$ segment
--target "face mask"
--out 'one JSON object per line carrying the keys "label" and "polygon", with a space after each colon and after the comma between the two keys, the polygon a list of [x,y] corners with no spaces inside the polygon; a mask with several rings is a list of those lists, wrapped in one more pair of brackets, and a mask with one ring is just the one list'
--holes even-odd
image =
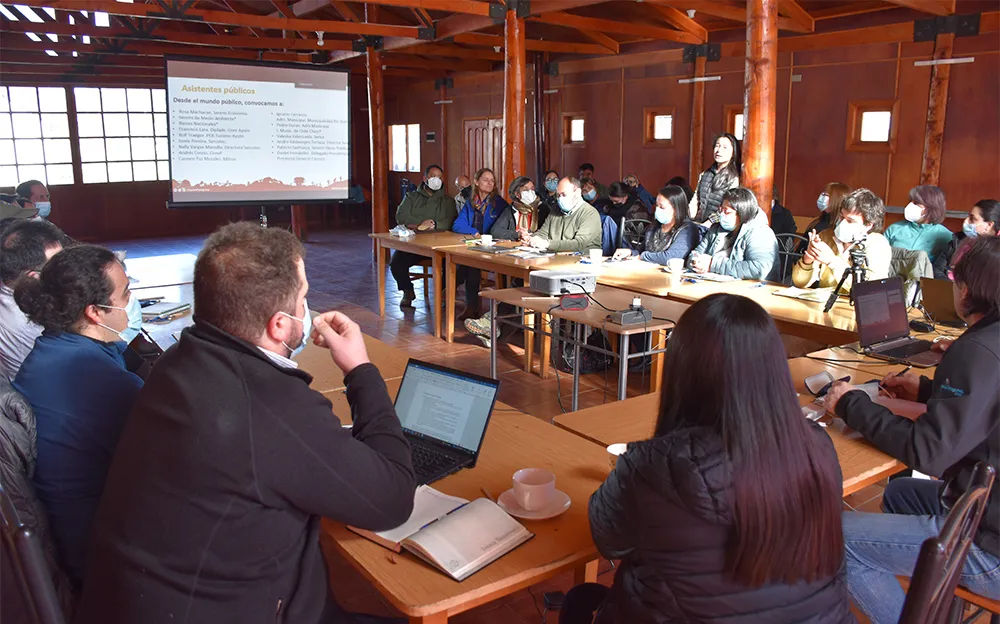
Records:
{"label": "face mask", "polygon": [[836,226],[834,230],[834,236],[843,243],[848,244],[853,243],[864,238],[867,232],[863,231],[863,226],[850,223],[845,220],[841,220]]}
{"label": "face mask", "polygon": [[530,204],[534,203],[537,198],[535,191],[531,190],[526,190],[521,193],[521,202],[525,204]]}
{"label": "face mask", "polygon": [[821,194],[818,198],[816,203],[817,207],[820,211],[826,211],[829,206],[830,200],[829,195]]}
{"label": "face mask", "polygon": [[591,190],[584,193],[583,196],[585,200],[590,201],[594,200],[597,196],[597,194],[595,190]]}
{"label": "face mask", "polygon": [[570,202],[571,200],[567,197],[558,197],[557,202],[560,209],[563,214],[568,214],[572,212],[575,207]]}
{"label": "face mask", "polygon": [[[439,191],[442,187],[442,182],[441,178],[437,177],[432,177],[427,179],[426,183],[427,187],[433,191]],[[295,316],[291,318],[296,318]]]}
{"label": "face mask", "polygon": [[671,209],[667,208],[663,208],[657,207],[654,212],[654,217],[658,223],[665,224],[671,221],[672,214]]}
{"label": "face mask", "polygon": [[51,211],[51,202],[38,202],[34,204],[38,211],[37,217],[46,218],[50,215]]}
{"label": "face mask", "polygon": [[909,202],[904,209],[904,218],[911,223],[918,223],[921,219],[923,217],[924,209],[912,202]]}
{"label": "face mask", "polygon": [[[313,326],[310,312],[307,301],[308,300],[304,300],[305,313],[303,318],[296,317],[285,312],[278,312],[285,316],[300,322],[303,326],[303,331],[302,338],[299,345],[294,348],[283,342],[281,344],[290,350],[289,359],[294,359],[304,350],[307,345],[308,336],[311,331]],[[440,187],[440,180],[438,180]]]}
{"label": "face mask", "polygon": [[736,228],[737,220],[737,216],[734,212],[733,214],[720,214],[719,224],[721,228],[728,232],[733,232]]}
{"label": "face mask", "polygon": [[555,179],[545,180],[544,187],[550,192],[555,192],[557,188],[558,184],[558,180]]}
{"label": "face mask", "polygon": [[98,325],[115,333],[127,344],[131,343],[140,332],[142,324],[142,319],[141,306],[137,297],[132,293],[130,293],[130,298],[126,307],[121,307],[102,305],[97,306],[107,309],[123,310],[127,312],[128,323],[125,329],[119,331],[103,324]]}
{"label": "face mask", "polygon": [[973,238],[979,236],[979,234],[976,228],[976,225],[967,221],[963,223],[963,234],[967,237]]}

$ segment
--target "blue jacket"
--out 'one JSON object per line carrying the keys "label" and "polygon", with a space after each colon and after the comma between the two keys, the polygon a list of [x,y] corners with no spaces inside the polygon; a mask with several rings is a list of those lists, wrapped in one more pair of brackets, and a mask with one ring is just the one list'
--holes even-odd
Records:
{"label": "blue jacket", "polygon": [[483,228],[480,232],[473,227],[475,209],[471,200],[465,203],[453,224],[452,229],[456,233],[472,235],[477,234],[489,233],[493,224],[508,206],[508,204],[500,195],[495,195],[492,206],[486,210],[484,214]]}
{"label": "blue jacket", "polygon": [[655,199],[640,183],[634,190],[635,194],[640,201],[645,205],[647,209],[651,210],[654,209]]}
{"label": "blue jacket", "polygon": [[732,245],[728,258],[716,255],[721,249],[719,237],[722,230],[718,223],[711,226],[694,251],[713,256],[709,272],[732,276],[738,279],[767,280],[775,281],[779,279],[778,244],[774,233],[770,227],[766,216],[762,211],[758,211],[757,215],[741,226]]}
{"label": "blue jacket", "polygon": [[[667,248],[659,252],[643,251],[639,256],[641,260],[662,265],[667,265],[670,259],[680,258],[685,259],[700,241],[702,234],[701,228],[693,222],[688,221],[673,233],[671,241]],[[652,240],[656,230],[660,228],[660,223],[654,223],[647,229],[645,237],[647,248]]]}
{"label": "blue jacket", "polygon": [[119,437],[143,382],[140,378],[127,370],[123,356],[126,344],[122,342],[105,343],[71,332],[56,334],[46,331],[37,339],[33,349],[25,360],[12,385],[28,399],[35,414],[37,431],[37,463],[33,480],[40,500],[48,512],[52,536],[66,569],[77,583],[81,582],[86,566],[86,552],[92,524],[104,487],[105,481]]}

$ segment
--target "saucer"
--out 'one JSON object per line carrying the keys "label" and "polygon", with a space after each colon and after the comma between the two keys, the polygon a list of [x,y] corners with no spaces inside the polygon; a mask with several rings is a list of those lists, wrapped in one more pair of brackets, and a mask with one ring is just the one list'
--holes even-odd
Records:
{"label": "saucer", "polygon": [[495,241],[488,244],[480,241],[479,243],[478,241],[478,245],[482,247],[492,247],[496,245]]}
{"label": "saucer", "polygon": [[565,512],[571,505],[571,499],[568,494],[560,490],[556,490],[552,502],[545,508],[533,511],[528,511],[522,508],[513,494],[513,490],[509,489],[501,494],[497,500],[498,505],[507,513],[517,518],[532,520],[542,520],[556,517]]}

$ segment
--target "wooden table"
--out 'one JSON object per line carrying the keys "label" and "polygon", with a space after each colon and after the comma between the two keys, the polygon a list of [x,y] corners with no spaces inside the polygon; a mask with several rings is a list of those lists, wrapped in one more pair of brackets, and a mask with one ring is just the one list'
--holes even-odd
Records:
{"label": "wooden table", "polygon": [[194,254],[174,254],[136,258],[127,258],[124,262],[127,274],[132,281],[130,288],[134,290],[188,284],[193,283],[194,266],[197,258]]}
{"label": "wooden table", "polygon": [[[556,425],[573,432],[603,448],[615,443],[648,439],[652,435],[658,415],[660,392],[629,399],[623,402],[602,405],[572,413],[557,416],[554,421]],[[848,436],[833,427],[828,427],[824,430],[830,435],[838,456],[843,476],[843,495],[847,496],[906,468],[901,462],[882,452],[865,440]],[[806,358],[796,358],[788,361],[801,406],[814,401],[802,383],[805,377],[825,371],[837,378],[852,375],[851,383],[862,383],[878,377],[863,374]]]}
{"label": "wooden table", "polygon": [[386,260],[387,250],[398,250],[429,258],[432,262],[434,296],[431,305],[432,321],[436,337],[441,338],[439,313],[442,290],[442,264],[444,260],[443,249],[452,246],[466,247],[463,240],[469,236],[448,231],[444,232],[417,233],[413,236],[404,239],[387,233],[370,234],[377,244],[376,250],[379,310],[380,316],[385,316]]}
{"label": "wooden table", "polygon": [[[505,254],[485,253],[474,247],[463,247],[450,247],[444,250],[446,257],[447,285],[445,319],[445,337],[448,342],[453,342],[455,319],[455,295],[457,286],[456,271],[458,265],[466,266],[497,274],[501,286],[505,285],[505,278],[518,278],[526,281],[531,270],[566,268],[572,267],[587,270],[587,265],[579,265],[580,256],[569,253],[562,253],[535,259],[524,259]],[[515,243],[505,241],[497,244],[502,247],[515,247]]]}
{"label": "wooden table", "polygon": [[[607,455],[604,449],[568,432],[498,402],[485,437],[483,450],[476,468],[461,471],[433,484],[436,489],[471,500],[482,497],[481,488],[485,488],[495,497],[510,487],[512,473],[524,467],[547,468],[556,474],[558,488],[570,495],[572,502],[570,509],[559,517],[544,521],[520,520],[536,537],[463,581],[457,582],[408,553],[391,557],[388,550],[347,530],[343,525],[330,520],[323,520],[323,529],[341,555],[373,583],[383,596],[415,624],[434,624],[446,622],[450,617],[539,583],[568,570],[575,570],[577,582],[595,582],[597,574],[598,553],[590,535],[588,512],[589,497],[605,479],[609,471]],[[393,397],[398,390],[399,380],[388,382]]]}
{"label": "wooden table", "polygon": [[843,344],[857,339],[854,309],[845,298],[840,298],[828,314],[823,312],[824,303],[808,302],[773,294],[787,286],[773,283],[738,280],[726,282],[713,282],[701,280],[694,284],[683,282],[670,274],[664,273],[659,265],[641,261],[627,261],[619,263],[599,265],[598,274],[598,283],[687,303],[693,303],[711,294],[722,292],[741,295],[752,299],[761,305],[772,317],[781,332],[830,345]]}
{"label": "wooden table", "polygon": [[[494,329],[497,323],[508,323],[525,330],[525,372],[533,371],[534,314],[542,314],[542,354],[538,373],[544,378],[547,374],[551,336],[548,328],[550,316],[583,326],[601,329],[619,337],[617,344],[613,341],[619,362],[618,401],[626,397],[628,367],[629,339],[631,335],[649,333],[653,336],[651,347],[635,355],[647,355],[651,351],[660,353],[652,353],[651,388],[658,391],[662,375],[663,351],[666,341],[666,332],[671,328],[687,306],[655,297],[640,297],[642,306],[652,311],[654,319],[644,324],[623,325],[609,321],[610,310],[627,310],[636,294],[628,291],[599,285],[591,295],[591,303],[585,310],[575,311],[552,309],[558,302],[558,297],[539,297],[536,292],[528,288],[511,288],[483,292],[482,296],[490,301]],[[523,309],[521,323],[498,319],[498,304],[509,304]],[[573,377],[572,410],[577,410],[579,389],[579,367],[575,367]],[[491,376],[496,377],[497,344],[493,339],[490,350]],[[586,340],[574,331],[574,361],[579,361],[581,342]]]}
{"label": "wooden table", "polygon": [[[314,390],[324,393],[345,389],[343,372],[333,362],[328,349],[319,347],[309,341],[308,345],[296,359],[300,369],[312,375],[313,381],[310,386]],[[378,367],[383,379],[398,379],[403,376],[409,357],[407,353],[364,334],[364,339],[370,361]]]}

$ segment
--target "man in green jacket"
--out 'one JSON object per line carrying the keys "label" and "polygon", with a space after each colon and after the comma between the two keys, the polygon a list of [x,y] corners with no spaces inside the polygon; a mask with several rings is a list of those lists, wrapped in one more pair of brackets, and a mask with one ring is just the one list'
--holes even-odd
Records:
{"label": "man in green jacket", "polygon": [[[398,224],[420,232],[431,231],[449,231],[457,215],[455,200],[445,192],[443,187],[444,173],[439,165],[430,165],[425,169],[423,181],[416,191],[408,192],[396,211],[396,220]],[[404,293],[400,303],[400,307],[412,307],[415,295],[409,273],[410,268],[426,260],[423,256],[401,251],[394,251],[390,263],[390,269],[400,291]]]}
{"label": "man in green jacket", "polygon": [[602,249],[602,225],[600,215],[595,208],[583,200],[580,182],[577,178],[567,177],[560,181],[555,194],[560,211],[551,215],[534,235],[524,237],[523,241],[538,249],[556,252],[587,252],[591,249]]}

